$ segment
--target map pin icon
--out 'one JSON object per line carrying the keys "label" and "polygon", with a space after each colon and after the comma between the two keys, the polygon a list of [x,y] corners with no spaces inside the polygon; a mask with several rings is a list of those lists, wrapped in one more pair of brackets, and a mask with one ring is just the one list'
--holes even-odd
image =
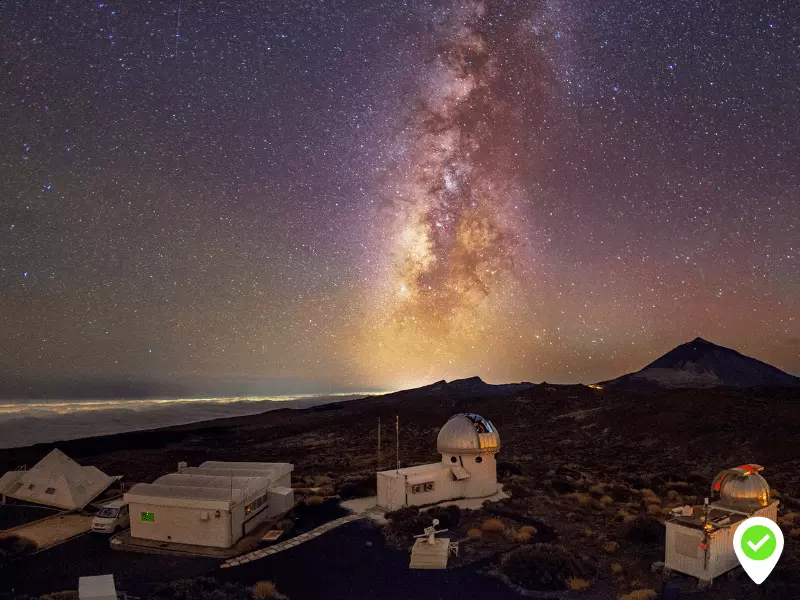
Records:
{"label": "map pin icon", "polygon": [[736,555],[742,567],[753,582],[760,585],[769,575],[777,564],[784,547],[784,538],[780,527],[772,520],[762,517],[752,517],[742,522],[734,533],[733,544]]}

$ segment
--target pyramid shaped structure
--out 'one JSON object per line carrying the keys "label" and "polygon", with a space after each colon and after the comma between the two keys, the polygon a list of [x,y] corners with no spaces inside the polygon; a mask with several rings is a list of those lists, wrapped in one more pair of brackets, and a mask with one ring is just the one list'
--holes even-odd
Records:
{"label": "pyramid shaped structure", "polygon": [[14,490],[9,489],[6,494],[11,497],[29,502],[70,510],[83,508],[112,484],[119,477],[110,477],[95,467],[91,466],[81,466],[58,449],[54,449],[30,470],[21,472],[14,483]]}

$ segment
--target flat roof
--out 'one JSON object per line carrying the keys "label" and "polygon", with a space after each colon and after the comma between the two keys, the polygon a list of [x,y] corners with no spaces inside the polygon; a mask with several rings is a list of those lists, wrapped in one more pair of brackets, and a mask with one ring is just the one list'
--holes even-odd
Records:
{"label": "flat roof", "polygon": [[377,473],[391,478],[406,477],[412,477],[418,475],[423,475],[433,473],[442,470],[449,470],[449,466],[444,465],[442,462],[429,464],[406,467],[398,470],[394,469],[379,472]]}

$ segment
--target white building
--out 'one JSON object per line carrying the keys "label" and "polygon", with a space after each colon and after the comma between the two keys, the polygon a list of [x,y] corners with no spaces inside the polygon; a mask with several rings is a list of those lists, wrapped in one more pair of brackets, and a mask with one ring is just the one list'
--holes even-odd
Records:
{"label": "white building", "polygon": [[180,472],[160,477],[151,484],[135,484],[124,497],[130,508],[132,538],[224,548],[230,547],[268,518],[279,516],[291,509],[295,503],[291,485],[292,464],[284,463],[229,462],[208,461],[197,467],[182,468]]}
{"label": "white building", "polygon": [[69,510],[82,509],[120,478],[107,475],[94,466],[81,466],[58,449],[54,449],[29,470],[8,471],[0,479],[0,492],[4,502],[6,496],[20,500]]}
{"label": "white building", "polygon": [[500,437],[491,422],[476,414],[459,414],[450,418],[440,431],[437,440],[437,449],[442,455],[441,462],[378,472],[377,477],[378,504],[388,510],[395,510],[404,506],[422,505],[463,498],[476,498],[492,496],[498,491],[495,455],[500,451]]}
{"label": "white building", "polygon": [[719,472],[712,485],[712,496],[719,499],[705,507],[682,511],[676,508],[676,514],[666,524],[665,573],[676,571],[698,578],[702,583],[710,585],[713,579],[738,566],[739,561],[734,552],[733,539],[738,526],[747,518],[760,516],[777,522],[778,501],[772,499],[769,485],[759,473],[764,468],[758,465],[749,464]]}

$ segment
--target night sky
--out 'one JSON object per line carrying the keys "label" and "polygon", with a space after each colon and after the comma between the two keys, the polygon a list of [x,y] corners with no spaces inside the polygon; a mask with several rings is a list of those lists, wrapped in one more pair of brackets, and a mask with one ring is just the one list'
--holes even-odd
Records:
{"label": "night sky", "polygon": [[587,0],[438,2],[329,0],[98,2],[0,2],[0,373],[15,377],[295,379],[333,388],[404,387],[476,374],[489,381],[596,381],[639,368],[676,345],[699,335],[800,374],[800,9],[793,0],[752,3],[715,1]]}

